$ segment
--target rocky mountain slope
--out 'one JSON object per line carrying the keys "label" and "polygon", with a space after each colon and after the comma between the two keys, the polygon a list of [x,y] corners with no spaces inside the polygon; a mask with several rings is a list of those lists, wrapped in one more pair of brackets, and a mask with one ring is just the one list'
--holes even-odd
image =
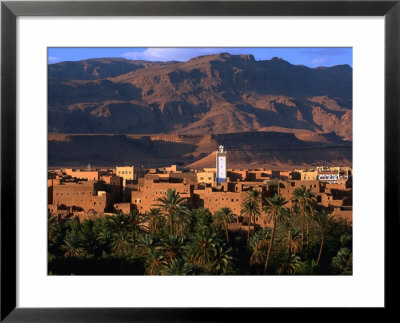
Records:
{"label": "rocky mountain slope", "polygon": [[[158,142],[172,144],[178,152],[177,141],[155,140],[159,134],[174,134],[189,138],[198,135],[198,140],[190,145],[189,151],[176,154],[175,158],[192,164],[216,150],[215,144],[223,144],[233,151],[242,151],[246,149],[290,149],[302,147],[328,147],[332,151],[333,147],[351,146],[352,134],[352,68],[348,65],[314,68],[293,65],[279,58],[257,62],[252,55],[221,54],[195,57],[187,62],[149,62],[118,59],[98,59],[75,62],[66,62],[49,65],[48,101],[49,133],[76,134],[65,141],[49,139],[49,161],[62,161],[64,157],[53,158],[55,150],[62,155],[61,145],[77,141],[86,142],[85,134],[98,134],[89,140],[104,138],[101,134],[130,135],[123,137],[131,141],[135,140],[148,150],[146,144]],[[351,148],[350,153],[341,151],[332,159],[333,153],[328,159],[341,160],[345,163],[351,163]],[[141,156],[145,162],[152,158],[163,164],[163,156],[156,156],[157,152],[153,151],[152,157]],[[252,158],[262,161],[261,154],[245,157],[236,157],[246,163]],[[132,134],[152,134],[145,137],[133,139]],[[219,139],[213,143],[209,136],[217,134]],[[291,158],[301,164],[301,155]],[[285,155],[281,150],[280,160],[285,162]],[[313,160],[311,151],[310,158],[305,158],[309,164]],[[265,147],[266,142],[273,143],[273,146]]]}

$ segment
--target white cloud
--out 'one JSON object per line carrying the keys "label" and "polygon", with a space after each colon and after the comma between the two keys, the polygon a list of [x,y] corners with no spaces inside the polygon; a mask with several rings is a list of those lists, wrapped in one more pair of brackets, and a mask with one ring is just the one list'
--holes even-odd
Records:
{"label": "white cloud", "polygon": [[311,61],[313,62],[311,62],[313,66],[322,66],[322,65],[327,63],[327,60],[324,58],[316,58]]}
{"label": "white cloud", "polygon": [[56,63],[60,61],[60,58],[52,56],[49,56],[48,59],[48,63]]}
{"label": "white cloud", "polygon": [[127,52],[122,56],[129,59],[137,60],[158,61],[186,61],[192,58],[197,56],[214,54],[224,52],[228,52],[232,54],[240,54],[244,51],[240,48],[149,48],[141,52]]}

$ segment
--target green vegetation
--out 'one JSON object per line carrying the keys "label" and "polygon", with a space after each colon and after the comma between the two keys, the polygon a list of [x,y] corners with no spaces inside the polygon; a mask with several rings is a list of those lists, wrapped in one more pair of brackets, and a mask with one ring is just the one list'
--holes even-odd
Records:
{"label": "green vegetation", "polygon": [[[228,207],[223,207],[213,215],[206,209],[187,209],[186,200],[176,192],[168,190],[165,196],[159,199],[153,209],[142,215],[135,211],[128,214],[119,214],[80,222],[76,219],[60,221],[48,214],[48,272],[52,275],[264,275],[352,275],[352,226],[344,220],[332,217],[326,209],[317,207],[313,192],[302,187],[294,192],[292,210],[286,206],[288,202],[277,194],[264,200],[260,210],[259,203],[261,195],[258,191],[249,191],[248,196],[242,207],[242,213],[255,229],[232,231],[228,230],[229,223],[235,221],[232,212]],[[262,216],[269,226],[263,229],[255,225],[255,216]]]}

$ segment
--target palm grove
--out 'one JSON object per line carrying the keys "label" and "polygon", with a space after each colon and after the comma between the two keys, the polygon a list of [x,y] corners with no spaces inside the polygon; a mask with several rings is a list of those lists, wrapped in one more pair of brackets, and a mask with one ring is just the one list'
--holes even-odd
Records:
{"label": "palm grove", "polygon": [[[246,199],[242,205],[241,214],[253,230],[244,230],[230,231],[227,226],[235,220],[231,209],[223,206],[213,215],[205,208],[189,209],[185,198],[181,197],[175,190],[168,190],[163,198],[159,198],[151,210],[142,215],[135,211],[128,214],[120,214],[81,221],[75,218],[60,222],[49,214],[48,219],[48,271],[50,275],[68,275],[72,274],[99,275],[272,275],[352,275],[352,226],[347,221],[333,217],[328,210],[317,205],[315,195],[312,190],[302,186],[293,192],[290,209],[287,205],[288,201],[276,193],[272,196],[263,198],[258,190],[248,190]],[[255,225],[256,217],[262,217],[268,227],[262,228]]]}

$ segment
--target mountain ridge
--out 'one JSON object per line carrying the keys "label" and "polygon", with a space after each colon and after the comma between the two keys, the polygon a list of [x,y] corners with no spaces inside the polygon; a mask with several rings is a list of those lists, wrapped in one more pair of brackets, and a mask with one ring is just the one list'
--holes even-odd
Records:
{"label": "mountain ridge", "polygon": [[[347,145],[352,142],[352,68],[346,64],[329,67],[310,67],[292,64],[280,58],[258,61],[251,55],[232,55],[227,53],[195,57],[185,62],[151,62],[120,59],[95,59],[49,65],[48,102],[48,133],[83,134],[80,140],[85,141],[84,134],[100,134],[140,135],[151,134],[156,137],[161,134],[200,135],[204,146],[193,150],[209,154],[215,148],[206,143],[207,134],[224,134],[259,133],[254,140],[263,141],[263,133],[270,133],[285,147],[284,142],[289,140],[291,145],[301,145],[305,142],[305,147],[324,145],[331,140]],[[338,160],[351,161],[351,153],[338,149]],[[239,150],[245,147],[244,142],[228,139],[229,144],[237,145]],[[294,133],[294,137],[280,137],[273,134],[277,129],[282,133]],[[52,148],[63,141],[52,141]],[[182,157],[190,163],[195,163],[190,158]],[[320,154],[314,151],[319,160],[323,160]],[[285,155],[279,155],[278,159],[282,162]],[[301,165],[301,158],[296,156],[297,163]],[[253,158],[263,159],[260,153]],[[195,158],[205,157],[195,153]],[[306,157],[308,163],[313,159]]]}

